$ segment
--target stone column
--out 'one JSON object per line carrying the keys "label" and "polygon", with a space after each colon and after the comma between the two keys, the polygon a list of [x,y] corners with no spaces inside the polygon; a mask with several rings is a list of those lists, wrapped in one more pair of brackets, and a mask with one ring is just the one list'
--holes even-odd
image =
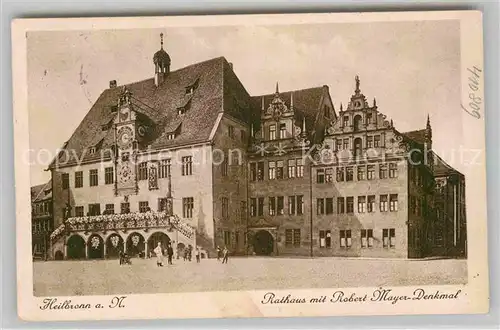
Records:
{"label": "stone column", "polygon": [[107,257],[107,250],[106,241],[103,240],[103,259],[106,259]]}

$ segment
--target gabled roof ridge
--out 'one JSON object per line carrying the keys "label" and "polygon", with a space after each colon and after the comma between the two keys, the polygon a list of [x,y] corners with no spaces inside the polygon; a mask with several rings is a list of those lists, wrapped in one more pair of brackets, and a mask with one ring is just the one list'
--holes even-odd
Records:
{"label": "gabled roof ridge", "polygon": [[[283,94],[287,93],[298,92],[308,91],[313,90],[322,89],[327,85],[324,85],[320,86],[312,87],[300,89],[293,90],[281,91],[280,90],[279,94]],[[265,96],[270,96],[276,94],[274,93],[267,93],[269,94],[251,95],[252,99],[253,98]]]}

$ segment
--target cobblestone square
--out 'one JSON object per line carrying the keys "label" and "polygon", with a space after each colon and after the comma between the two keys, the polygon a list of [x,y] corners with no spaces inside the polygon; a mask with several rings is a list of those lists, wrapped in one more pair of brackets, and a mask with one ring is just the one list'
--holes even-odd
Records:
{"label": "cobblestone square", "polygon": [[454,259],[424,260],[355,259],[333,258],[271,258],[263,257],[245,258],[230,258],[228,264],[222,264],[215,259],[202,259],[199,264],[194,261],[175,260],[173,265],[156,266],[156,259],[132,259],[132,265],[119,265],[118,260],[47,261],[34,263],[34,296],[99,295],[209,291],[287,289],[361,287],[462,284],[467,282],[467,261]]}

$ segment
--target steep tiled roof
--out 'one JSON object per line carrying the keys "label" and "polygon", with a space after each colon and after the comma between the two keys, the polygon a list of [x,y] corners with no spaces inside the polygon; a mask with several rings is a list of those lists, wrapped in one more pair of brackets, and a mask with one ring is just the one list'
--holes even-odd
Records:
{"label": "steep tiled roof", "polygon": [[422,130],[417,130],[401,133],[410,139],[421,144],[424,144],[425,140],[425,137],[426,129],[420,129]]}
{"label": "steep tiled roof", "polygon": [[31,187],[31,202],[37,202],[45,200],[50,199],[52,195],[52,190],[51,181],[48,182],[44,184],[38,185]]}
{"label": "steep tiled roof", "polygon": [[[289,91],[279,93],[280,98],[284,101],[287,107],[290,108],[291,102],[291,95],[293,92],[293,99],[294,111],[298,114],[297,118],[299,126],[300,125],[300,121],[305,115],[306,121],[306,127],[309,131],[313,129],[315,125],[316,118],[322,97],[325,95],[326,86],[317,87],[299,90]],[[253,107],[257,109],[262,109],[262,98],[264,98],[264,107],[265,111],[275,96],[275,92],[274,94],[269,94],[256,96],[252,96]]]}
{"label": "steep tiled roof", "polygon": [[451,174],[461,174],[461,173],[448,164],[440,157],[434,152],[433,151],[434,163],[434,175],[437,177],[443,176],[447,176]]}
{"label": "steep tiled roof", "polygon": [[[209,137],[218,115],[224,108],[225,88],[231,88],[234,78],[227,74],[230,66],[223,56],[192,65],[170,72],[157,88],[153,78],[104,90],[66,144],[65,148],[79,157],[85,152],[84,160],[98,159],[100,154],[90,155],[84,151],[100,142],[102,148],[109,148],[114,142],[113,129],[102,130],[113,118],[112,107],[116,105],[124,86],[131,92],[131,102],[133,107],[137,112],[146,116],[153,121],[157,128],[156,138],[150,142],[150,148],[155,149],[166,148],[179,145],[184,145],[208,141]],[[248,93],[240,86],[236,86],[238,98],[249,98]],[[194,84],[197,86],[191,96],[186,95],[186,88]],[[174,140],[168,138],[168,134],[180,127]],[[183,114],[179,114],[179,106],[188,108]],[[225,83],[225,72],[231,80],[231,84]]]}

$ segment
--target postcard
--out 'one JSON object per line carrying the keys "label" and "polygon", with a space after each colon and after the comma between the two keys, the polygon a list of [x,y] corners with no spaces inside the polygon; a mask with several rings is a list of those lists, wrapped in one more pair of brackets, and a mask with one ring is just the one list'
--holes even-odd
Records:
{"label": "postcard", "polygon": [[477,11],[435,11],[431,12],[345,13],[147,17],[19,19],[12,22],[17,245],[18,307],[20,318],[30,321],[183,318],[203,318],[486,313],[489,307],[488,280],[482,15]]}

